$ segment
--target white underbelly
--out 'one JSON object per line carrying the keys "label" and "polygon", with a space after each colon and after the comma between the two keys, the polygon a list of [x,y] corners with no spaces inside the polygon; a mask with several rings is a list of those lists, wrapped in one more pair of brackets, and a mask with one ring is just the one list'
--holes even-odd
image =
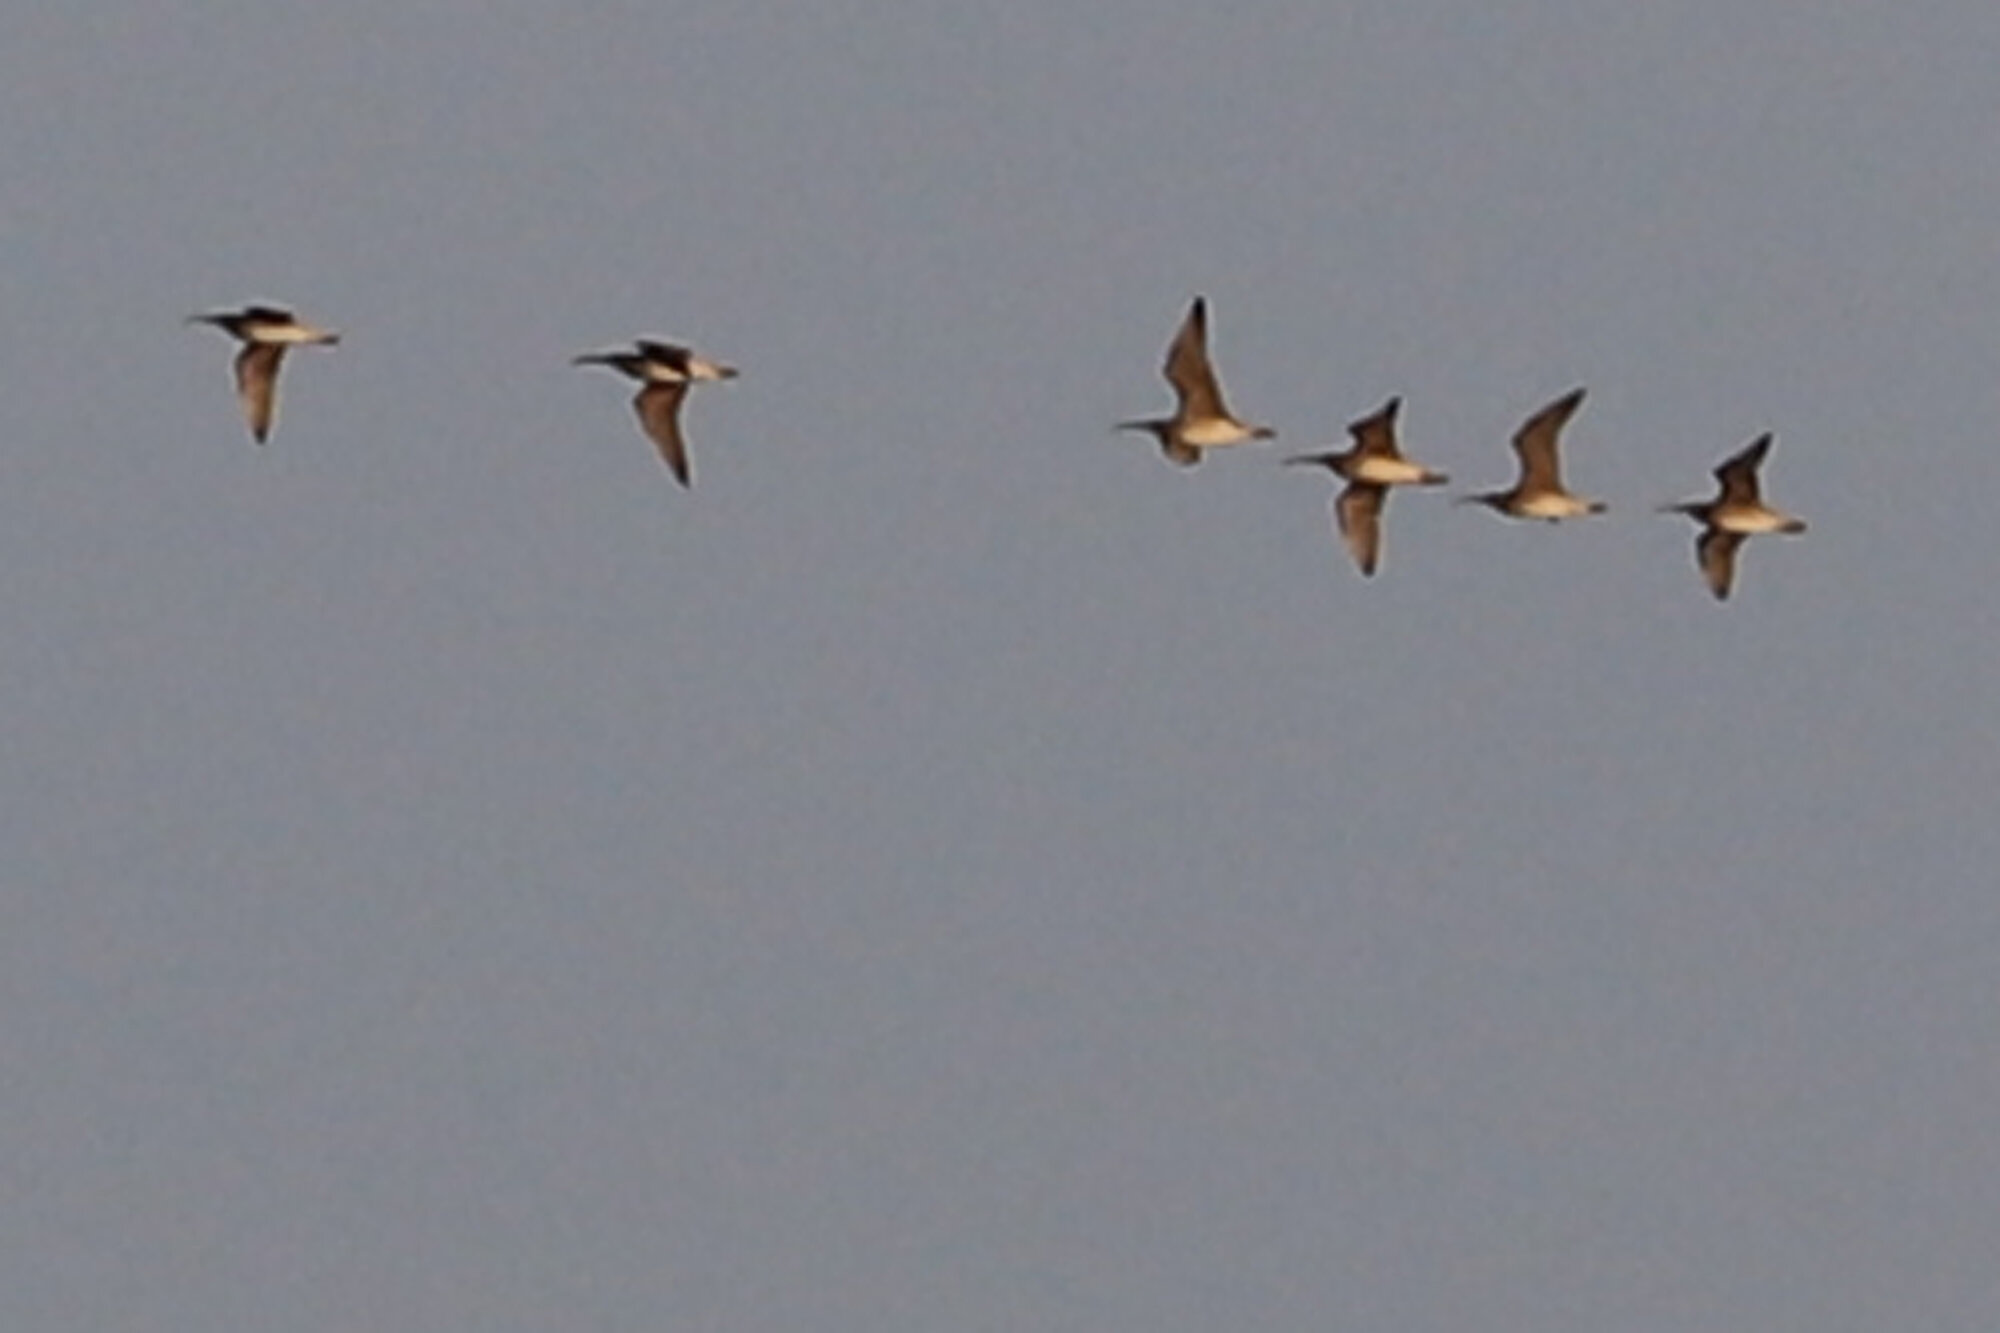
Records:
{"label": "white underbelly", "polygon": [[1351,471],[1350,479],[1377,485],[1420,484],[1430,475],[1422,466],[1400,458],[1365,457]]}
{"label": "white underbelly", "polygon": [[1554,493],[1540,493],[1526,498],[1519,506],[1518,512],[1527,517],[1539,519],[1563,519],[1583,516],[1591,512],[1589,503],[1564,494]]}
{"label": "white underbelly", "polygon": [[1253,438],[1252,432],[1235,422],[1217,418],[1200,420],[1187,423],[1179,432],[1182,440],[1189,444],[1202,448],[1222,447],[1247,442]]}
{"label": "white underbelly", "polygon": [[252,327],[248,335],[248,340],[256,343],[291,345],[324,342],[328,336],[325,331],[301,325],[261,325]]}
{"label": "white underbelly", "polygon": [[1745,535],[1766,534],[1787,531],[1795,522],[1787,516],[1767,510],[1726,510],[1716,515],[1715,526],[1724,531]]}

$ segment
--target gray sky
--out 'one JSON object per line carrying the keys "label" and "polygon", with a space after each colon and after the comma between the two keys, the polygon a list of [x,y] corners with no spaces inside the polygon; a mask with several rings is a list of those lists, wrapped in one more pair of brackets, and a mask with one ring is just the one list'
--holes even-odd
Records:
{"label": "gray sky", "polygon": [[[46,1333],[437,1330],[1841,1330],[1990,1328],[2000,1321],[2000,916],[1995,614],[2000,12],[1988,4],[1258,4],[782,5],[352,4],[26,7],[0,25],[2,615],[11,627],[0,788],[0,1325]],[[1391,505],[1383,573],[1362,581],[1330,539],[1326,476],[1275,465],[1400,392],[1410,452],[1474,488],[1510,479],[1506,439],[1525,412],[1577,383],[1592,392],[1566,437],[1570,480],[1614,511],[1555,531],[1407,494]],[[1109,423],[1166,407],[1160,353],[1197,290],[1234,405],[1283,435],[1181,473]],[[1649,514],[1769,428],[1768,493],[1813,529],[1747,550],[1735,602],[1715,606],[1693,572],[1691,524]],[[624,383],[566,358],[646,331],[684,337],[745,370],[687,406],[699,489],[673,487],[633,424]],[[228,387],[229,343],[180,316],[265,296],[348,331],[342,348],[292,356],[273,443],[250,445]]]}

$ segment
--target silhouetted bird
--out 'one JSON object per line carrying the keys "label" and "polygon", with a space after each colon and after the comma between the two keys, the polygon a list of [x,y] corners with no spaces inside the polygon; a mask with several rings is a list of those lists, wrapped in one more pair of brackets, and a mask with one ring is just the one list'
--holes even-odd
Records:
{"label": "silhouetted bird", "polygon": [[1601,513],[1607,508],[1602,501],[1580,498],[1566,491],[1561,481],[1557,445],[1560,431],[1582,402],[1586,391],[1579,387],[1539,410],[1524,423],[1511,442],[1520,462],[1519,480],[1508,489],[1460,497],[1458,503],[1482,504],[1504,515],[1519,519],[1537,519],[1551,522]]}
{"label": "silhouetted bird", "polygon": [[1177,395],[1176,411],[1171,417],[1120,422],[1116,429],[1144,431],[1153,435],[1169,460],[1186,467],[1199,463],[1202,450],[1273,438],[1276,432],[1268,427],[1245,424],[1229,412],[1206,348],[1206,299],[1196,296],[1182,325],[1169,348],[1162,372]]}
{"label": "silhouetted bird", "polygon": [[1347,426],[1354,444],[1346,451],[1305,454],[1284,460],[1289,464],[1320,464],[1348,482],[1329,504],[1336,527],[1363,576],[1372,576],[1377,566],[1381,539],[1381,516],[1390,487],[1404,485],[1430,486],[1447,483],[1449,477],[1403,458],[1398,445],[1395,424],[1402,400],[1392,396],[1380,410]]}
{"label": "silhouetted bird", "polygon": [[694,382],[731,380],[739,375],[737,368],[704,358],[685,346],[643,339],[636,341],[633,350],[581,354],[572,358],[572,365],[602,365],[616,370],[642,385],[632,401],[644,433],[654,442],[665,465],[684,487],[692,487],[691,464],[679,423],[679,412],[685,396]]}
{"label": "silhouetted bird", "polygon": [[1706,501],[1687,501],[1660,507],[1660,512],[1688,515],[1704,527],[1696,543],[1697,565],[1716,600],[1727,600],[1732,588],[1737,550],[1747,536],[1775,533],[1796,534],[1806,531],[1805,522],[1761,502],[1758,471],[1773,442],[1773,435],[1766,432],[1712,471],[1719,487],[1716,497]]}
{"label": "silhouetted bird", "polygon": [[215,312],[189,316],[185,322],[207,324],[223,330],[244,343],[233,364],[238,394],[253,439],[260,444],[266,441],[275,417],[278,372],[286,350],[293,345],[334,345],[340,341],[340,334],[301,323],[290,310],[254,304],[236,312]]}

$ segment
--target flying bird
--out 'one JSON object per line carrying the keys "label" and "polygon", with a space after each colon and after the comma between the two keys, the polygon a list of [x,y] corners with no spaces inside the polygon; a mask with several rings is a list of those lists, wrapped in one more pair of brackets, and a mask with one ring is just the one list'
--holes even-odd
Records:
{"label": "flying bird", "polygon": [[1602,513],[1606,507],[1602,501],[1574,496],[1562,486],[1557,446],[1559,434],[1585,398],[1585,390],[1579,387],[1532,414],[1516,433],[1511,443],[1519,459],[1519,478],[1512,488],[1460,497],[1458,502],[1482,504],[1506,516],[1519,519],[1537,519],[1549,522]]}
{"label": "flying bird", "polygon": [[274,420],[277,400],[277,376],[286,350],[293,345],[336,345],[342,335],[303,323],[288,309],[253,304],[239,311],[197,314],[187,317],[187,324],[208,324],[229,333],[244,345],[233,363],[238,394],[252,438],[259,444],[266,442]]}
{"label": "flying bird", "polygon": [[1764,433],[1712,471],[1719,487],[1716,497],[1706,501],[1687,501],[1660,507],[1660,512],[1688,515],[1704,527],[1696,543],[1697,564],[1711,593],[1719,601],[1730,597],[1738,548],[1747,536],[1775,533],[1791,535],[1805,532],[1805,522],[1765,504],[1760,497],[1758,470],[1773,444],[1773,434]]}
{"label": "flying bird", "polygon": [[1196,295],[1184,321],[1168,349],[1162,372],[1177,396],[1176,410],[1171,417],[1120,422],[1115,429],[1141,431],[1153,434],[1167,458],[1182,466],[1198,464],[1203,450],[1276,437],[1273,428],[1243,423],[1229,412],[1207,350],[1205,298]]}
{"label": "flying bird", "polygon": [[1325,467],[1348,483],[1333,499],[1329,506],[1337,529],[1362,575],[1371,577],[1377,567],[1381,538],[1381,516],[1390,487],[1402,485],[1432,486],[1446,483],[1449,477],[1403,458],[1397,441],[1396,422],[1402,399],[1392,396],[1377,412],[1348,424],[1353,443],[1347,450],[1306,454],[1285,459],[1286,464],[1317,464]]}
{"label": "flying bird", "polygon": [[641,383],[632,403],[644,433],[653,441],[665,465],[683,487],[692,488],[692,469],[679,421],[680,408],[691,386],[698,381],[723,381],[738,377],[737,368],[704,357],[685,346],[642,338],[634,343],[632,350],[587,353],[572,357],[572,365],[603,365]]}

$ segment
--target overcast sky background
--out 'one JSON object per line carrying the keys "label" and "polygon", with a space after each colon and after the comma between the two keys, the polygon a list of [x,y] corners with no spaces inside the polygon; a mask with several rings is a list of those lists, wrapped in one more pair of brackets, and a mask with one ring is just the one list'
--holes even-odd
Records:
{"label": "overcast sky background", "polygon": [[[1992,571],[2000,565],[2000,11],[1982,0],[1910,5],[1021,2],[1002,6],[258,4],[25,6],[1,21],[0,613],[9,629],[0,777],[0,1325],[39,1333],[520,1330],[1828,1330],[2000,1327],[2000,822]],[[1330,537],[1327,475],[1276,464],[1400,392],[1409,452],[1474,489],[1511,481],[1507,439],[1526,412],[1578,383],[1591,395],[1565,436],[1569,481],[1612,513],[1555,530],[1400,494],[1377,579],[1361,580]],[[1282,436],[1181,472],[1111,422],[1166,410],[1160,356],[1195,291],[1234,407]],[[1752,542],[1727,606],[1701,588],[1687,521],[1650,514],[1768,428],[1767,495],[1812,523],[1803,539]],[[636,430],[625,382],[566,359],[649,331],[687,339],[745,372],[687,404],[698,488],[681,493]],[[180,318],[263,296],[348,332],[344,345],[289,357],[273,442],[250,444],[228,380],[233,344]]]}

